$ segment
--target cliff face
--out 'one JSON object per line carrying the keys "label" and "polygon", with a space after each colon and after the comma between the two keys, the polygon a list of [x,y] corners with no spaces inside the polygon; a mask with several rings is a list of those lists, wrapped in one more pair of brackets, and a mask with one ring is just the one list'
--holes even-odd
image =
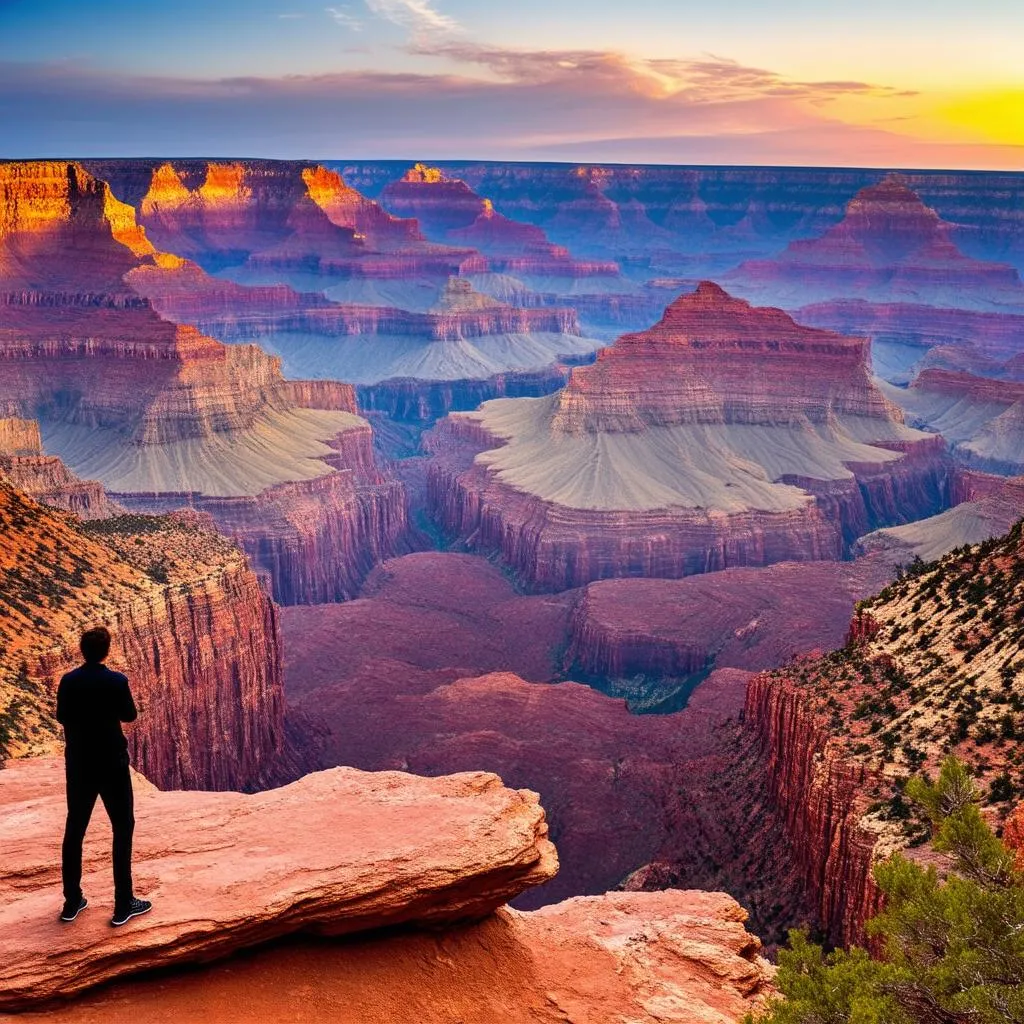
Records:
{"label": "cliff face", "polygon": [[478,549],[496,551],[530,583],[543,589],[561,589],[612,576],[683,576],[737,566],[839,558],[856,537],[877,525],[905,521],[939,511],[949,500],[942,440],[909,429],[868,377],[865,341],[801,327],[780,311],[755,309],[707,283],[670,306],[661,322],[646,333],[625,336],[591,365],[574,368],[565,388],[546,399],[489,402],[478,413],[449,416],[427,439],[433,455],[428,478],[428,502],[444,528]]}
{"label": "cliff face", "polygon": [[1012,740],[1017,736],[1024,693],[1019,622],[1022,543],[1019,523],[1008,535],[919,566],[860,607],[846,647],[822,659],[808,659],[750,681],[745,718],[760,743],[768,783],[826,932],[836,941],[864,941],[863,924],[879,902],[870,874],[877,858],[921,838],[907,818],[901,790],[909,775],[925,771],[934,775],[944,757],[953,752],[976,772],[986,812],[997,825],[1014,809],[1024,787]]}
{"label": "cliff face", "polygon": [[496,210],[492,201],[479,195],[462,180],[451,178],[438,168],[416,163],[400,180],[387,184],[380,198],[386,207],[398,214],[415,218],[429,237],[441,242],[469,246],[487,256],[486,268],[495,273],[529,277],[566,278],[619,277],[619,267],[614,261],[574,260],[567,248],[552,244],[541,229],[535,225],[514,221]]}
{"label": "cliff face", "polygon": [[[184,504],[209,506],[223,529],[241,534],[258,564],[269,568],[279,595],[286,600],[320,599],[327,593],[349,593],[377,552],[400,550],[405,512],[400,486],[388,481],[374,465],[369,425],[355,414],[355,393],[349,385],[284,380],[279,361],[251,345],[227,346],[188,326],[163,321],[141,292],[207,296],[215,303],[242,302],[232,286],[214,284],[199,268],[155,251],[134,221],[132,210],[112,198],[109,188],[75,164],[9,164],[0,169],[5,215],[0,242],[0,288],[9,297],[0,338],[0,409],[40,420],[47,448],[84,476],[97,479],[135,508],[164,510]],[[209,184],[218,197],[251,187],[226,173]],[[256,297],[257,306],[294,302],[288,289],[266,289]],[[321,507],[311,497],[318,489],[330,497]],[[301,504],[302,525],[288,522]]]}
{"label": "cliff face", "polygon": [[[916,358],[922,359],[930,349],[949,348],[960,354],[992,367],[992,376],[1006,373],[1004,366],[1024,349],[1024,312],[988,312],[905,303],[874,303],[861,299],[845,299],[805,306],[794,314],[802,322],[847,333],[871,337],[876,348],[880,345],[900,345],[921,349]],[[894,377],[882,367],[883,375],[897,384],[904,379]]]}
{"label": "cliff face", "polygon": [[918,373],[908,388],[885,387],[886,394],[902,408],[911,422],[941,433],[949,441],[953,457],[975,470],[1009,476],[1022,474],[1024,468],[1024,382],[981,377],[961,371],[927,368]]}
{"label": "cliff face", "polygon": [[865,944],[864,924],[880,907],[879,894],[871,873],[875,860],[883,854],[878,831],[870,829],[863,819],[871,802],[870,794],[881,782],[864,764],[845,760],[841,747],[833,742],[829,719],[807,706],[798,688],[789,688],[784,679],[754,676],[748,687],[744,719],[758,736],[764,776],[771,798],[803,877],[817,920],[830,941],[840,945]]}
{"label": "cliff face", "polygon": [[757,670],[782,664],[798,653],[841,646],[856,602],[883,587],[892,571],[881,559],[864,558],[854,562],[783,563],[758,569],[731,569],[681,580],[647,579],[605,580],[587,585],[574,608],[566,660],[571,672],[599,678],[626,678],[640,675],[662,679],[685,677],[716,667]]}
{"label": "cliff face", "polygon": [[[445,161],[437,165],[446,176],[466,181],[478,194],[489,196],[507,216],[542,227],[552,239],[581,251],[619,258],[662,258],[666,252],[690,258],[693,276],[708,276],[745,259],[777,252],[781,242],[818,236],[842,219],[845,204],[859,189],[878,183],[878,171],[852,169],[677,167],[624,165],[517,164]],[[1021,228],[1024,191],[1019,175],[1003,173],[924,172],[906,173],[907,183],[952,226],[955,242],[974,258],[1024,263]],[[395,164],[364,161],[336,165],[356,187],[375,197],[404,170]],[[994,204],[993,193],[1006,198]]]}
{"label": "cliff face", "polygon": [[104,621],[116,637],[110,664],[128,673],[141,711],[138,723],[127,732],[134,764],[161,786],[182,788],[249,789],[283,780],[296,766],[285,746],[277,614],[240,552],[192,517],[157,519],[120,517],[83,524],[39,505],[0,483],[0,511],[5,539],[0,564],[3,574],[2,659],[0,663],[0,722],[6,757],[53,751],[59,732],[51,712],[58,676],[78,663],[77,642],[80,629]]}

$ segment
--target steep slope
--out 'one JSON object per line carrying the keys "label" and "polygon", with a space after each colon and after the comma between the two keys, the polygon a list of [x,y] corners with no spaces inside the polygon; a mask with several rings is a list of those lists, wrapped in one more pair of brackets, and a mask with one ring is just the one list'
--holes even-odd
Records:
{"label": "steep slope", "polygon": [[820,660],[809,659],[751,680],[745,718],[761,742],[769,782],[791,843],[803,862],[804,876],[826,932],[836,941],[863,940],[863,923],[878,903],[870,871],[875,859],[894,849],[920,844],[926,834],[909,817],[901,789],[909,775],[922,771],[934,774],[943,757],[953,752],[978,775],[987,812],[998,825],[1024,794],[1019,738],[1024,698],[1024,536],[1020,522],[1006,536],[954,552],[938,562],[916,564],[909,573],[860,606],[846,647]]}
{"label": "steep slope", "polygon": [[10,417],[0,419],[0,478],[38,502],[76,513],[84,519],[104,518],[124,510],[111,501],[98,481],[82,480],[70,471],[59,457],[44,454],[38,424],[33,420]]}
{"label": "steep slope", "polygon": [[885,395],[902,408],[911,423],[942,434],[949,442],[953,456],[966,465],[982,471],[1004,475],[1017,475],[1024,472],[1024,381],[998,380],[960,371],[928,368],[921,371],[906,389],[883,384]]}
{"label": "steep slope", "polygon": [[[332,599],[348,593],[378,556],[401,546],[405,509],[400,485],[385,478],[373,463],[371,427],[355,413],[355,397],[350,386],[283,380],[278,362],[253,346],[224,346],[194,329],[164,321],[130,283],[141,274],[202,276],[198,269],[154,250],[128,207],[114,200],[108,187],[76,164],[27,163],[0,165],[3,220],[0,224],[0,290],[6,311],[0,333],[0,407],[10,414],[39,420],[45,445],[81,475],[100,480],[123,503],[152,511],[207,502],[220,527],[241,537],[256,563],[271,574],[281,600]],[[298,499],[315,493],[326,497],[317,506],[307,499],[300,538],[286,525]]]}
{"label": "steep slope", "polygon": [[381,203],[397,214],[416,218],[429,238],[449,244],[469,246],[483,254],[483,258],[466,262],[461,269],[481,291],[518,305],[574,303],[579,298],[592,300],[582,304],[581,311],[602,313],[603,299],[619,295],[633,296],[637,289],[621,275],[617,263],[606,260],[583,260],[573,257],[567,248],[552,244],[540,227],[510,219],[497,211],[492,201],[477,194],[465,181],[450,177],[438,168],[416,163],[399,180],[390,182],[381,192]]}
{"label": "steep slope", "polygon": [[80,631],[98,622],[106,622],[116,637],[111,663],[129,673],[142,714],[128,734],[134,763],[159,785],[192,788],[253,788],[284,780],[298,766],[285,744],[277,614],[240,551],[192,515],[158,518],[126,516],[83,523],[73,516],[40,506],[0,480],[0,742],[0,756],[21,756],[54,751],[60,734],[51,712],[58,678],[78,662],[77,643]]}
{"label": "steep slope", "polygon": [[953,507],[940,514],[900,526],[883,528],[866,535],[856,543],[857,552],[883,552],[888,559],[907,564],[917,557],[929,561],[935,560],[962,546],[980,543],[1005,534],[1024,514],[1024,477],[1005,478],[972,470],[958,469],[953,475],[952,493]]}
{"label": "steep slope", "polygon": [[793,314],[802,322],[850,334],[869,336],[872,340],[872,361],[877,374],[894,384],[907,384],[919,369],[930,366],[969,369],[986,376],[1007,376],[1013,373],[1012,361],[1024,354],[1024,312],[990,312],[903,303],[870,302],[863,299],[843,299],[802,307]]}
{"label": "steep slope", "polygon": [[291,377],[347,380],[359,385],[361,406],[411,419],[420,407],[432,410],[432,419],[454,408],[475,408],[480,402],[536,381],[544,393],[565,382],[560,360],[586,360],[600,343],[582,334],[573,308],[523,308],[503,304],[474,291],[466,278],[450,277],[436,302],[421,313],[382,306],[338,304],[317,293],[297,293],[283,285],[248,287],[209,277],[198,269],[169,271],[146,266],[130,273],[132,287],[151,300],[161,314],[176,322],[189,324],[225,342],[254,342],[281,359],[283,371]]}
{"label": "steep slope", "polygon": [[837,298],[865,298],[884,303],[925,303],[939,306],[986,310],[999,305],[1024,306],[1024,286],[1015,267],[973,259],[961,252],[952,237],[952,228],[911,189],[902,175],[890,174],[877,184],[862,188],[847,205],[844,219],[817,238],[796,240],[773,259],[747,261],[724,278],[745,297],[780,303],[788,307]]}
{"label": "steep slope", "polygon": [[496,550],[526,581],[544,589],[560,589],[611,576],[675,577],[732,566],[840,557],[852,539],[872,528],[937,512],[948,502],[942,440],[908,428],[867,375],[866,341],[800,326],[779,310],[755,308],[707,282],[672,304],[652,330],[623,337],[591,366],[575,368],[565,389],[547,398],[490,401],[479,412],[451,415],[434,430],[428,492],[433,512],[447,530],[481,550]]}
{"label": "steep slope", "polygon": [[431,302],[442,282],[474,252],[425,242],[415,221],[396,218],[349,187],[337,173],[311,163],[249,160],[229,163],[190,161],[175,161],[152,168],[147,190],[139,201],[140,220],[160,247],[195,260],[205,269],[251,285],[287,284],[305,291],[325,292],[340,300],[418,309],[425,298]]}

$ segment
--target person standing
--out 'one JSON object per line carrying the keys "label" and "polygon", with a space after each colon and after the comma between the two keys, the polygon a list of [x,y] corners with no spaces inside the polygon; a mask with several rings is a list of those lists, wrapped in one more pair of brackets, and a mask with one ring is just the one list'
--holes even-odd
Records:
{"label": "person standing", "polygon": [[113,830],[112,854],[115,897],[111,925],[120,926],[152,909],[152,902],[134,897],[131,863],[134,826],[134,803],[127,742],[120,723],[134,722],[138,715],[127,677],[106,667],[104,663],[110,651],[111,635],[102,625],[81,634],[80,648],[84,663],[61,678],[57,693],[56,719],[64,727],[67,801],[67,816],[62,848],[62,875],[64,904],[59,921],[72,922],[89,904],[81,889],[83,840],[98,796],[102,800]]}

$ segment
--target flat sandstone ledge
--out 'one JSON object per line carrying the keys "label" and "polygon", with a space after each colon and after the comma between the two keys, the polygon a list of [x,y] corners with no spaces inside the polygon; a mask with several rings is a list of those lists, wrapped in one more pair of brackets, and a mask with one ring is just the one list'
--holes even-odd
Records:
{"label": "flat sandstone ledge", "polygon": [[0,773],[0,1010],[24,1010],[56,998],[71,996],[108,980],[152,968],[209,961],[290,933],[307,932],[336,936],[398,924],[434,925],[482,919],[524,890],[552,878],[558,861],[536,793],[506,789],[497,776],[482,771],[429,779],[397,772],[370,773],[342,767],[312,774],[288,786],[257,794],[158,791],[139,776],[136,780],[135,886],[137,894],[154,899],[154,911],[120,929],[111,929],[112,883],[109,855],[110,831],[99,804],[85,847],[83,887],[91,906],[70,926],[57,922],[61,902],[59,852],[65,812],[62,762],[52,759],[8,763]]}
{"label": "flat sandstone ledge", "polygon": [[196,970],[126,978],[82,995],[76,1002],[21,1015],[0,1015],[9,1024],[175,1024],[204,1021],[238,1024],[393,1024],[406,1021],[418,1024],[624,1024],[736,1024],[773,994],[773,969],[760,954],[760,943],[744,929],[745,912],[726,894],[668,890],[657,892],[617,892],[576,898],[526,914],[504,907],[481,922],[435,930],[393,931],[338,940],[301,938],[263,946]]}

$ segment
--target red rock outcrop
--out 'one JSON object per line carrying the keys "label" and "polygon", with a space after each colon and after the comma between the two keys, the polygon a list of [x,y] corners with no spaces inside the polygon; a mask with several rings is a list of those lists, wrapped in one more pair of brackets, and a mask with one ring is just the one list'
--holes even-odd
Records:
{"label": "red rock outcrop", "polygon": [[820,237],[793,241],[781,254],[771,259],[745,262],[725,278],[744,295],[790,306],[837,298],[868,298],[880,302],[922,302],[946,307],[990,308],[993,303],[1024,304],[1024,286],[1015,267],[972,259],[959,250],[952,236],[952,228],[910,188],[904,176],[892,173],[877,184],[862,188],[847,206],[844,219]]}
{"label": "red rock outcrop", "polygon": [[952,478],[951,495],[952,507],[943,513],[901,526],[879,529],[860,538],[855,545],[856,551],[869,553],[882,552],[892,560],[907,564],[916,556],[928,561],[943,557],[954,549],[969,544],[976,544],[1005,534],[1024,514],[1024,476],[1008,478],[957,467]]}
{"label": "red rock outcrop", "polygon": [[[251,345],[225,346],[190,327],[163,321],[132,283],[161,281],[166,290],[180,295],[198,280],[201,291],[224,297],[231,289],[212,286],[198,268],[155,251],[135,222],[131,208],[114,200],[108,187],[75,164],[31,163],[0,166],[4,218],[0,240],[0,289],[8,299],[0,336],[0,409],[40,420],[46,445],[75,471],[97,479],[136,508],[163,509],[185,503],[201,508],[208,497],[222,527],[239,533],[257,564],[270,568],[279,593],[291,600],[323,599],[326,594],[348,593],[377,554],[402,550],[406,506],[400,487],[374,467],[369,424],[355,415],[355,392],[346,385],[284,381],[278,361]],[[300,502],[304,542],[287,522]],[[331,497],[321,505],[309,497],[318,489]],[[276,292],[259,301],[278,301]]]}
{"label": "red rock outcrop", "polygon": [[463,181],[449,177],[437,168],[416,164],[399,181],[388,184],[382,194],[382,202],[395,213],[416,218],[427,234],[439,241],[468,246],[481,251],[487,257],[486,268],[493,272],[529,277],[570,278],[619,277],[619,266],[611,261],[575,260],[565,247],[553,245],[539,227],[509,219],[496,211],[491,201],[480,196]]}
{"label": "red rock outcrop", "polygon": [[802,322],[850,334],[871,337],[876,344],[880,341],[917,347],[924,351],[943,346],[965,351],[998,364],[1004,363],[1024,351],[1024,312],[992,312],[904,303],[877,303],[857,298],[809,305],[797,310],[794,315]]}
{"label": "red rock outcrop", "polygon": [[427,439],[434,456],[427,479],[430,507],[446,529],[477,549],[497,551],[527,582],[541,589],[563,589],[610,576],[677,577],[735,566],[840,558],[848,543],[874,526],[905,521],[938,511],[947,503],[948,480],[941,439],[909,429],[871,381],[866,364],[866,341],[800,326],[779,310],[754,308],[707,282],[671,305],[658,325],[602,351],[594,365],[574,368],[566,387],[548,398],[495,401],[475,413],[451,415]]}
{"label": "red rock outcrop", "polygon": [[476,766],[496,771],[511,784],[536,787],[547,810],[563,866],[557,879],[520,899],[530,905],[628,883],[631,888],[706,887],[729,890],[751,910],[757,931],[774,943],[793,922],[807,919],[799,887],[761,789],[750,738],[736,723],[746,689],[746,672],[718,671],[698,687],[683,712],[667,715],[630,715],[622,702],[575,683],[523,682],[560,678],[575,593],[552,596],[518,595],[497,568],[479,557],[431,552],[412,555],[383,564],[371,576],[361,598],[344,604],[283,609],[288,709],[320,724],[322,764],[350,764],[372,770],[401,768],[431,775]]}
{"label": "red rock outcrop", "polygon": [[872,800],[871,791],[880,784],[880,778],[861,763],[849,761],[835,741],[828,717],[807,705],[798,687],[788,687],[785,678],[757,675],[749,682],[744,718],[760,739],[763,769],[774,806],[784,826],[787,841],[801,869],[818,924],[831,941],[840,945],[865,944],[864,923],[880,909],[880,896],[871,873],[879,854],[879,834],[866,828],[863,820]]}
{"label": "red rock outcrop", "polygon": [[86,523],[36,504],[0,482],[0,518],[4,542],[0,550],[0,748],[9,756],[53,751],[60,732],[51,716],[56,684],[61,674],[79,662],[77,643],[81,629],[105,621],[116,637],[110,664],[129,673],[140,710],[139,723],[127,732],[134,763],[160,786],[215,789],[254,788],[284,780],[304,762],[295,759],[285,741],[277,613],[240,551],[187,514],[160,521],[126,516]]}
{"label": "red rock outcrop", "polygon": [[4,479],[16,489],[41,503],[73,512],[85,519],[100,518],[113,515],[123,510],[108,498],[99,481],[82,480],[70,471],[60,458],[44,454],[37,421],[14,417],[0,418],[0,479]]}
{"label": "red rock outcrop", "polygon": [[641,1024],[737,1024],[771,995],[772,970],[759,954],[757,941],[743,928],[743,910],[722,894],[672,890],[664,893],[630,893],[568,901],[544,912],[524,913],[503,909],[479,924],[447,926],[443,931],[401,932],[337,941],[298,938],[208,967],[141,980],[127,978],[53,1009],[33,1012],[31,1019],[39,1024],[131,1024],[139,1019],[229,1019],[238,1024],[260,1024],[268,1019],[314,1024],[326,1017],[338,1024],[379,1024],[413,1015],[419,1024],[449,1024],[454,1019],[502,1024],[563,1024],[569,1017],[580,1024],[619,1024],[624,1019]]}
{"label": "red rock outcrop", "polygon": [[162,249],[193,259],[212,272],[235,267],[246,281],[262,284],[306,281],[326,287],[330,278],[392,279],[427,275],[442,278],[453,272],[471,252],[424,243],[416,222],[392,217],[379,206],[348,187],[337,173],[313,164],[250,160],[230,163],[177,161],[153,169],[148,189],[139,202],[140,220]]}
{"label": "red rock outcrop", "polygon": [[[125,933],[112,931],[98,909],[85,914],[73,929],[62,927],[50,910],[60,873],[49,849],[61,831],[64,814],[61,763],[46,760],[13,767],[0,773],[0,820],[5,820],[3,848],[0,1009],[17,1010],[78,993],[114,978],[154,968],[208,961],[298,930],[334,936],[404,924],[441,925],[482,919],[517,894],[554,876],[558,860],[535,792],[507,790],[497,777],[480,771],[436,780],[395,773],[371,775],[344,767],[310,775],[288,786],[256,795],[160,792],[144,785],[137,786],[134,872],[137,889],[153,898],[154,910]],[[94,837],[85,850],[83,887],[96,898],[107,886],[107,845]]]}

